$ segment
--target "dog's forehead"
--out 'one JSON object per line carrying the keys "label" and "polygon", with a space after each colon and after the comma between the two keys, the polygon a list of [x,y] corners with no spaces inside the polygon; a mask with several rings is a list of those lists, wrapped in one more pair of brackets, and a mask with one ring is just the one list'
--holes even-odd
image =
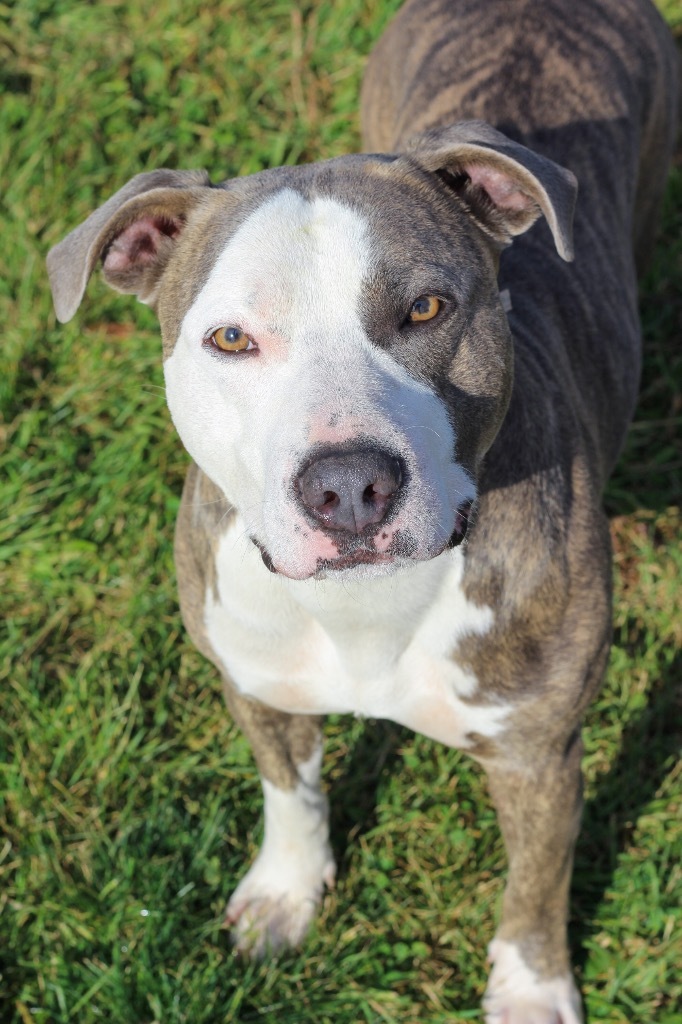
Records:
{"label": "dog's forehead", "polygon": [[270,302],[270,318],[305,295],[308,306],[313,295],[325,298],[325,309],[340,309],[358,301],[358,287],[362,280],[385,281],[389,285],[413,273],[422,258],[452,261],[452,233],[445,227],[455,204],[442,197],[437,186],[425,187],[424,175],[396,157],[359,155],[299,167],[279,168],[232,180],[212,190],[191,220],[183,244],[165,277],[160,296],[159,311],[166,357],[171,353],[190,307],[195,313],[202,304],[214,312],[233,295],[245,300],[247,293],[262,306]]}
{"label": "dog's forehead", "polygon": [[192,283],[173,281],[171,303],[184,303],[165,319],[176,328],[164,331],[167,355],[172,349],[179,325],[192,321],[203,330],[221,325],[224,314],[255,314],[277,333],[286,333],[292,325],[317,320],[331,328],[331,322],[360,312],[362,288],[369,282],[390,288],[402,283],[406,294],[411,290],[405,280],[418,280],[421,261],[453,264],[452,227],[467,218],[452,216],[452,204],[421,175],[394,158],[355,156],[302,167],[277,169],[227,183],[231,202],[221,209],[219,194],[210,217],[199,224],[191,244],[197,257],[191,271]]}
{"label": "dog's forehead", "polygon": [[307,197],[292,188],[286,187],[271,195],[247,217],[227,240],[186,318],[203,322],[202,331],[219,324],[226,315],[251,323],[253,319],[274,333],[287,336],[297,329],[338,326],[336,321],[348,317],[357,303],[362,282],[369,272],[371,257],[367,222],[360,212],[352,209],[335,196]]}

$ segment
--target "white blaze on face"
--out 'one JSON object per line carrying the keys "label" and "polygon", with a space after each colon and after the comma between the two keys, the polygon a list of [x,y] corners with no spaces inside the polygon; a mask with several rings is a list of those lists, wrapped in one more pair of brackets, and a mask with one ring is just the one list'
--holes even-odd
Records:
{"label": "white blaze on face", "polygon": [[[356,211],[329,197],[309,200],[289,189],[280,191],[251,214],[229,240],[183,322],[174,351],[165,364],[168,403],[177,428],[191,456],[239,510],[249,532],[267,549],[277,569],[294,578],[306,578],[316,572],[320,561],[332,559],[339,553],[334,538],[310,522],[300,508],[292,485],[297,471],[316,446],[368,441],[401,456],[408,470],[407,489],[397,512],[376,536],[376,550],[386,551],[398,532],[415,559],[428,558],[439,552],[453,531],[457,505],[476,496],[474,487],[465,471],[454,462],[454,433],[441,400],[427,386],[412,379],[398,362],[369,342],[361,317],[362,285],[372,274],[372,239],[367,221]],[[237,326],[252,337],[260,350],[253,355],[213,354],[203,343],[218,327]]]}

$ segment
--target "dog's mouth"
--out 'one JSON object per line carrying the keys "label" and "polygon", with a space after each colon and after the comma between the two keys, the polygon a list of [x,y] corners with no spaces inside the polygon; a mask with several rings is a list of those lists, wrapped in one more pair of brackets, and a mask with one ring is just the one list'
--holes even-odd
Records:
{"label": "dog's mouth", "polygon": [[251,536],[250,538],[253,543],[260,553],[263,562],[267,569],[274,574],[279,574],[279,571],[274,564],[270,555],[267,550],[255,537]]}
{"label": "dog's mouth", "polygon": [[472,513],[473,501],[466,501],[459,506],[456,513],[454,530],[446,546],[451,549],[460,545],[465,538],[469,527]]}
{"label": "dog's mouth", "polygon": [[[303,576],[294,575],[276,565],[267,548],[255,537],[251,535],[251,540],[260,553],[264,564],[268,570],[274,574],[301,579],[306,577],[323,578],[329,574],[352,570],[360,566],[373,567],[380,573],[419,557],[414,550],[414,541],[398,530],[390,547],[382,552],[367,546],[367,539],[363,542],[358,538],[354,538],[354,543],[331,558],[318,558],[314,569]],[[457,508],[453,530],[447,542],[425,557],[430,558],[435,557],[444,551],[459,546],[465,539],[471,521],[473,501],[465,501]]]}
{"label": "dog's mouth", "polygon": [[[361,547],[332,559],[322,559],[318,560],[315,570],[311,575],[319,577],[331,571],[340,571],[362,565],[375,566],[389,566],[396,562],[395,555],[375,551],[367,548]],[[265,547],[255,537],[250,538],[260,553],[264,564],[269,571],[277,575],[290,575],[276,566],[271,556]]]}
{"label": "dog's mouth", "polygon": [[334,559],[322,560],[318,562],[317,572],[338,571],[361,565],[389,565],[395,563],[395,557],[386,553],[380,553],[364,548],[362,548]]}

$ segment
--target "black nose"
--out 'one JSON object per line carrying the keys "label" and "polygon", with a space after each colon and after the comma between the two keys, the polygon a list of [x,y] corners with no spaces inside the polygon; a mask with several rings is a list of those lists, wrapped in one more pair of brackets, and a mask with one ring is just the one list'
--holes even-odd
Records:
{"label": "black nose", "polygon": [[370,524],[378,524],[385,518],[391,504],[403,481],[403,474],[400,460],[393,455],[374,448],[364,448],[351,451],[322,456],[310,464],[297,478],[296,487],[306,510],[330,529],[359,534]]}

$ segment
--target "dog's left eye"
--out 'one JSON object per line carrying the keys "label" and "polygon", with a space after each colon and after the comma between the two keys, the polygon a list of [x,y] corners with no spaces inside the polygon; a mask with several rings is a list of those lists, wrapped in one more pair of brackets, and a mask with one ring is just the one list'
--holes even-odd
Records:
{"label": "dog's left eye", "polygon": [[441,309],[442,303],[436,296],[430,295],[423,295],[416,299],[409,312],[407,319],[411,322],[423,322],[433,319]]}
{"label": "dog's left eye", "polygon": [[229,327],[222,327],[215,331],[210,337],[209,341],[222,351],[227,352],[238,352],[247,351],[257,348],[252,338],[238,327],[231,326]]}

